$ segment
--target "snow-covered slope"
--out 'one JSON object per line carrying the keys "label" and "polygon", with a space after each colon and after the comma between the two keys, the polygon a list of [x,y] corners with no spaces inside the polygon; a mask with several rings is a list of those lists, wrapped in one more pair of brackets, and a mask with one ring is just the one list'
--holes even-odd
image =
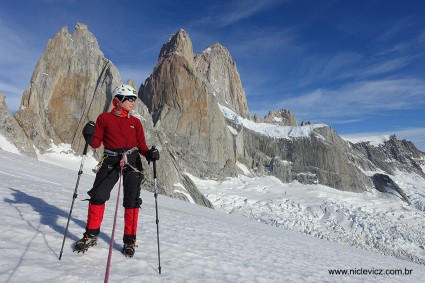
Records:
{"label": "snow-covered slope", "polygon": [[[224,117],[229,120],[233,122],[233,124],[242,126],[260,134],[266,136],[278,139],[281,138],[288,139],[302,137],[308,137],[312,133],[315,128],[328,127],[324,124],[311,124],[303,126],[296,127],[292,126],[286,126],[276,125],[268,123],[257,123],[249,120],[245,118],[239,116],[233,111],[225,106],[219,105],[221,111]],[[229,128],[234,135],[237,131],[229,126]]]}
{"label": "snow-covered slope", "polygon": [[373,192],[357,193],[340,191],[321,185],[302,185],[295,181],[286,185],[273,177],[253,177],[241,176],[237,178],[230,178],[223,182],[207,181],[191,176],[197,186],[213,204],[216,209],[232,214],[239,214],[267,224],[342,243],[368,250],[398,257],[419,263],[425,264],[425,180],[416,175],[399,172],[393,179],[403,187],[412,202],[413,206],[409,206],[401,200],[400,195],[385,195],[377,191]]}
{"label": "snow-covered slope", "polygon": [[[137,250],[134,258],[130,259],[123,257],[120,252],[123,227],[121,205],[119,214],[110,272],[110,282],[360,282],[420,282],[425,277],[425,266],[358,249],[260,223],[237,215],[232,215],[162,196],[158,196],[162,275],[157,274],[158,265],[154,198],[151,192],[142,191],[143,200]],[[116,188],[108,205],[98,245],[84,254],[72,253],[72,243],[81,236],[84,228],[87,202],[80,201],[86,198],[85,192],[90,188],[94,177],[87,174],[82,175],[79,190],[79,196],[76,200],[62,259],[58,260],[63,235],[75,185],[79,163],[72,170],[45,163],[0,150],[0,208],[1,212],[0,239],[0,282],[103,282],[104,278],[116,198]],[[350,270],[357,275],[330,275],[328,270]],[[161,182],[161,175],[159,171],[157,182]],[[92,169],[88,165],[84,172]],[[288,189],[287,194],[295,193]]]}

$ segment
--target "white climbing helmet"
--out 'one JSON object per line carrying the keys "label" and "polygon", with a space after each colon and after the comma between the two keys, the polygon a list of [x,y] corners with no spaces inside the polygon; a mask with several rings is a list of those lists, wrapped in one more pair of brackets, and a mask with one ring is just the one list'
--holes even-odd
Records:
{"label": "white climbing helmet", "polygon": [[113,96],[118,98],[121,102],[125,97],[133,97],[137,98],[138,97],[136,91],[132,86],[126,84],[122,84],[118,86],[114,89]]}

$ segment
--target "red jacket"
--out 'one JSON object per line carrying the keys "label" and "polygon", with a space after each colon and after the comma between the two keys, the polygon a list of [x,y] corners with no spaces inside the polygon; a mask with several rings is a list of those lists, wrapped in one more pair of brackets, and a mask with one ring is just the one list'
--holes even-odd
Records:
{"label": "red jacket", "polygon": [[140,120],[134,116],[126,117],[120,117],[108,112],[106,112],[99,115],[96,122],[94,137],[92,143],[89,145],[93,148],[99,148],[102,142],[103,142],[104,147],[108,149],[130,148],[137,147],[140,153],[145,156],[149,149],[146,143],[143,127]]}

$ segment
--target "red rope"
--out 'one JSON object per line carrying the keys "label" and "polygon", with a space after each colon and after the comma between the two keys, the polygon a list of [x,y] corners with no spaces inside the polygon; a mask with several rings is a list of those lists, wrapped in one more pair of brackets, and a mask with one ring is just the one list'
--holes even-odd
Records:
{"label": "red rope", "polygon": [[107,283],[109,279],[110,264],[111,262],[112,254],[112,250],[116,225],[117,215],[118,210],[120,193],[121,187],[121,182],[123,170],[123,168],[126,162],[125,158],[125,154],[123,154],[123,156],[120,162],[120,175],[119,182],[117,199],[116,204],[114,219],[112,232],[111,237],[107,262],[106,268],[105,275],[104,283]]}

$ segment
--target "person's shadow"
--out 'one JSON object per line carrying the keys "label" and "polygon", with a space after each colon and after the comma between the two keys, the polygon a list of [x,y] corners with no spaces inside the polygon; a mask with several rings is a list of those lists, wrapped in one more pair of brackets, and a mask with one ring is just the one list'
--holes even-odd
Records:
{"label": "person's shadow", "polygon": [[[14,200],[8,198],[4,198],[4,202],[8,203],[15,208],[23,221],[27,221],[29,226],[41,234],[43,232],[39,230],[40,225],[44,225],[48,226],[57,232],[59,237],[63,238],[66,228],[66,224],[62,226],[58,224],[59,218],[64,218],[67,220],[69,215],[69,211],[64,211],[40,198],[29,195],[26,193],[14,188],[8,188],[14,192],[12,193]],[[32,206],[34,211],[40,215],[40,221],[38,226],[28,220],[25,220],[24,214],[20,211],[19,206],[14,206],[14,204],[28,204]],[[72,221],[82,228],[82,234],[84,231],[86,223],[87,222],[74,218],[71,214],[70,222]],[[72,240],[72,244],[67,244],[73,249],[74,242],[81,238],[81,236],[74,235],[68,231],[67,238]],[[99,237],[106,242],[110,244],[111,237],[101,232]],[[114,241],[113,248],[121,252],[122,246]],[[59,258],[58,253],[45,241],[50,250]],[[70,198],[70,206],[72,200]]]}

